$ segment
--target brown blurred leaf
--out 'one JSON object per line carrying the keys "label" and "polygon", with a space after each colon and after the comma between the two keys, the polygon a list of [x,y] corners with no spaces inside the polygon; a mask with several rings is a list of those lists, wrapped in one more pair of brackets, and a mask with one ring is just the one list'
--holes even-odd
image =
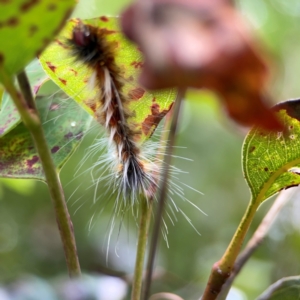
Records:
{"label": "brown blurred leaf", "polygon": [[264,91],[267,81],[267,67],[265,61],[259,53],[249,31],[238,13],[234,8],[229,0],[139,0],[128,8],[122,15],[122,26],[125,33],[129,38],[138,43],[145,56],[145,63],[140,79],[141,83],[147,88],[154,89],[176,86],[183,87],[208,88],[217,92],[223,101],[230,116],[236,121],[247,126],[255,124],[270,130],[281,130],[281,125],[264,103]]}

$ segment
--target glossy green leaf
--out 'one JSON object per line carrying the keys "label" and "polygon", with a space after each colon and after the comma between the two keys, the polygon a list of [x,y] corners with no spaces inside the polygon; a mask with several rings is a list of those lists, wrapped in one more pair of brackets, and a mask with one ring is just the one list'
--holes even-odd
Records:
{"label": "glossy green leaf", "polygon": [[[36,100],[37,105],[43,125],[44,132],[56,166],[59,171],[66,161],[79,144],[83,137],[84,132],[86,131],[90,124],[92,117],[83,110],[78,113],[78,106],[74,101],[70,101],[63,92],[59,92],[52,97],[47,96],[43,97],[37,97]],[[0,176],[14,178],[31,178],[44,180],[44,175],[40,161],[34,147],[30,134],[23,124],[21,123],[0,139]]]}
{"label": "glossy green leaf", "polygon": [[[11,130],[17,126],[21,121],[20,116],[13,102],[8,93],[5,92],[2,99],[2,104],[0,112],[0,137],[6,134]],[[37,94],[41,86],[44,82],[48,80],[48,77],[41,66],[38,60],[34,60],[26,69],[27,74],[33,91],[34,96]]]}
{"label": "glossy green leaf", "polygon": [[19,124],[21,120],[18,112],[8,93],[4,92],[2,100],[2,104],[0,112],[0,137],[4,135]]}
{"label": "glossy green leaf", "polygon": [[75,0],[54,1],[56,0],[6,0],[0,2],[0,39],[1,43],[0,56],[0,68],[8,75],[13,75],[21,70],[35,57],[42,51],[59,31],[70,14],[75,3]]}
{"label": "glossy green leaf", "polygon": [[272,285],[261,295],[255,300],[300,300],[300,277],[298,276],[293,276],[291,277],[283,278]]}
{"label": "glossy green leaf", "polygon": [[272,133],[266,132],[256,127],[251,130],[244,141],[243,150],[243,167],[246,180],[250,188],[252,194],[252,198],[260,202],[265,200],[283,189],[299,185],[300,181],[300,100],[291,100],[279,104],[274,107],[276,114],[282,121],[285,128],[283,132]]}
{"label": "glossy green leaf", "polygon": [[[101,17],[96,19],[86,20],[84,22],[99,28],[105,32],[108,41],[115,44],[115,61],[121,69],[125,82],[123,92],[131,100],[130,109],[133,113],[129,121],[136,124],[136,129],[142,131],[141,141],[143,141],[151,135],[160,121],[170,109],[176,97],[176,90],[169,90],[150,92],[146,91],[141,87],[137,83],[138,74],[143,66],[142,55],[140,51],[122,35],[118,23],[118,18],[113,18]],[[71,55],[66,39],[71,38],[72,30],[78,21],[72,18],[57,39],[48,47],[40,58],[41,63],[45,70],[53,81],[58,85],[71,97],[75,100],[88,112],[94,116],[94,110],[89,103],[88,99],[95,99],[100,93],[100,87],[96,86],[92,88],[89,83],[94,70],[85,67],[81,62],[76,61]]]}

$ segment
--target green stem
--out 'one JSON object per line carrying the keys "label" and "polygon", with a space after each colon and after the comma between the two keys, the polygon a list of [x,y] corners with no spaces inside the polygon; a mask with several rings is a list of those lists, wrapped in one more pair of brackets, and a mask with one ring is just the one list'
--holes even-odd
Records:
{"label": "green stem", "polygon": [[140,300],[141,295],[142,281],[143,277],[144,261],[148,236],[149,226],[151,217],[152,207],[152,201],[148,203],[146,199],[143,199],[141,202],[140,215],[141,213],[140,219],[139,232],[138,239],[137,252],[135,268],[133,282],[131,300]]}
{"label": "green stem", "polygon": [[277,197],[272,206],[247,244],[244,249],[239,255],[236,261],[235,261],[233,270],[230,276],[224,285],[221,292],[216,300],[225,300],[232,284],[235,278],[239,273],[242,268],[254,252],[261,244],[268,233],[272,225],[276,219],[279,213],[286,203],[290,200],[292,196],[295,192],[295,189],[291,189],[287,190],[283,190]]}
{"label": "green stem", "polygon": [[214,264],[205,290],[201,300],[215,300],[219,294],[224,284],[231,273],[236,259],[239,253],[246,234],[253,219],[257,210],[258,206],[260,205],[260,201],[253,201],[251,200],[243,217],[230,243],[223,256],[219,261]]}
{"label": "green stem", "polygon": [[[44,171],[50,194],[54,207],[56,218],[64,249],[68,269],[70,277],[80,276],[80,267],[78,259],[74,234],[72,225],[65,201],[64,195],[57,171],[53,162],[44,134],[41,122],[37,112],[30,88],[26,74],[24,72],[18,76],[19,84],[24,91],[22,94],[15,88],[12,78],[9,76],[2,70],[0,73],[0,79],[13,100],[24,123],[30,132],[32,137]],[[28,98],[25,100],[23,94]]]}

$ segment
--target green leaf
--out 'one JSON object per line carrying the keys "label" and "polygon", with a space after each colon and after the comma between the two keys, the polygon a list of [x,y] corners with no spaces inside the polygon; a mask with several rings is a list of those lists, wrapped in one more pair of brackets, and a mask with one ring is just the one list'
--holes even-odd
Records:
{"label": "green leaf", "polygon": [[0,114],[0,137],[6,134],[12,129],[16,127],[20,122],[21,121],[20,116],[15,106],[8,93],[4,92],[4,94],[2,100],[2,104]]}
{"label": "green leaf", "polygon": [[[37,105],[43,125],[44,132],[50,149],[52,153],[54,162],[59,171],[66,161],[79,144],[92,119],[91,116],[84,111],[78,112],[78,106],[74,101],[70,101],[63,92],[59,92],[52,97],[47,96],[43,97],[37,97],[36,100]],[[32,178],[41,180],[45,180],[43,170],[37,154],[34,147],[30,134],[23,124],[21,123],[0,139],[0,176],[14,178]]]}
{"label": "green leaf", "polygon": [[[2,100],[2,104],[0,112],[0,137],[6,134],[11,130],[17,126],[21,121],[20,116],[11,98],[8,93],[4,92]],[[44,82],[48,80],[48,76],[45,73],[38,60],[34,60],[31,64],[29,64],[26,70],[31,86],[33,90],[34,96],[37,94],[41,86]]]}
{"label": "green leaf", "polygon": [[74,0],[54,1],[56,0],[6,0],[0,2],[0,39],[1,43],[0,56],[0,69],[10,76],[20,71],[49,44],[52,39],[58,32],[71,12],[75,2]]}
{"label": "green leaf", "polygon": [[298,276],[291,276],[293,277],[289,277],[283,278],[272,285],[261,295],[255,300],[300,300],[300,277]]}
{"label": "green leaf", "polygon": [[[142,56],[141,52],[131,43],[124,37],[120,30],[117,18],[100,17],[96,19],[85,20],[84,23],[92,25],[99,28],[105,32],[107,40],[115,45],[115,60],[117,64],[121,69],[126,83],[123,88],[123,93],[128,96],[131,101],[129,107],[132,112],[132,116],[129,121],[137,125],[136,129],[142,132],[140,143],[149,137],[153,132],[160,121],[170,109],[176,97],[176,90],[167,90],[151,92],[146,91],[138,85],[137,80],[140,71],[143,65]],[[87,112],[94,116],[94,110],[89,103],[88,99],[94,99],[101,93],[99,85],[92,89],[89,85],[93,70],[86,67],[80,62],[76,61],[71,55],[69,47],[66,43],[66,39],[71,38],[72,30],[79,20],[71,19],[67,25],[55,41],[48,47],[40,58],[41,63],[45,70],[53,81],[84,108]]]}
{"label": "green leaf", "polygon": [[293,100],[280,103],[273,108],[276,114],[283,122],[285,130],[281,132],[274,133],[266,132],[256,127],[251,130],[244,141],[243,150],[243,167],[246,180],[250,188],[252,195],[252,199],[262,202],[283,189],[299,185],[300,181],[300,100]]}

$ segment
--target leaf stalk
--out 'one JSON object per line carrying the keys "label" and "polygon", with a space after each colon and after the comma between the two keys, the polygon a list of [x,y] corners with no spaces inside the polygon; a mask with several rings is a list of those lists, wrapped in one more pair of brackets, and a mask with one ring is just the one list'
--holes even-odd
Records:
{"label": "leaf stalk", "polygon": [[241,221],[235,233],[222,258],[213,265],[208,282],[201,300],[215,300],[218,296],[224,284],[228,278],[231,274],[236,259],[239,253],[246,234],[248,230],[258,208],[260,204],[260,201],[255,201],[251,200]]}
{"label": "leaf stalk", "polygon": [[289,190],[285,190],[280,193],[277,197],[272,206],[261,222],[257,229],[251,238],[248,242],[244,249],[240,254],[235,262],[233,270],[230,276],[224,285],[221,292],[216,300],[225,300],[232,284],[234,280],[239,273],[242,268],[251,256],[255,251],[262,243],[269,231],[272,225],[273,224],[282,208],[284,207],[294,194],[296,189],[291,189]]}
{"label": "leaf stalk", "polygon": [[45,174],[46,181],[53,204],[56,218],[61,238],[63,244],[67,267],[70,277],[75,277],[81,274],[74,235],[73,226],[66,204],[63,191],[57,171],[52,159],[43,130],[42,126],[34,100],[28,79],[24,70],[17,77],[22,93],[19,92],[16,88],[11,77],[6,74],[4,70],[0,70],[0,80],[13,100],[24,123],[30,132]]}
{"label": "leaf stalk", "polygon": [[137,251],[135,266],[133,282],[131,300],[140,300],[141,296],[142,283],[143,279],[144,261],[145,256],[148,237],[149,226],[151,218],[152,206],[153,201],[147,201],[147,199],[142,199],[140,206],[140,220],[138,240]]}

